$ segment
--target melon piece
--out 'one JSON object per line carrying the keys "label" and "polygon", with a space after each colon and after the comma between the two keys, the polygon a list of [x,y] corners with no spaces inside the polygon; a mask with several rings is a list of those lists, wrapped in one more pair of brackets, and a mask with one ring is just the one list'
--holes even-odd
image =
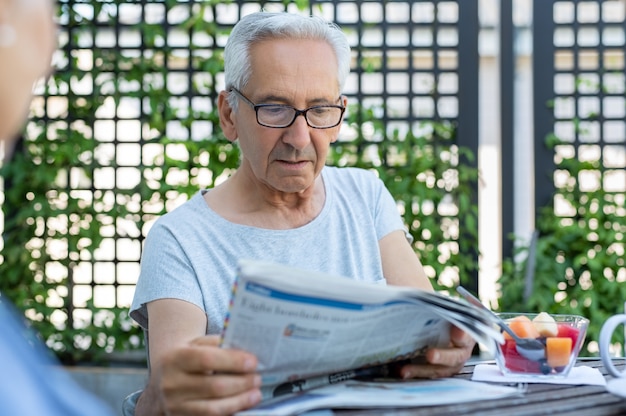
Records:
{"label": "melon piece", "polygon": [[[520,315],[509,320],[508,323],[509,328],[517,335],[522,338],[537,338],[541,336],[528,316]],[[505,339],[511,339],[510,334],[504,333]]]}
{"label": "melon piece", "polygon": [[567,366],[569,364],[572,351],[572,339],[568,337],[548,337],[546,340],[546,357],[548,365],[554,368]]}
{"label": "melon piece", "polygon": [[549,314],[545,312],[541,312],[533,318],[532,322],[537,330],[541,336],[548,337],[557,337],[559,330],[557,324],[554,318]]}

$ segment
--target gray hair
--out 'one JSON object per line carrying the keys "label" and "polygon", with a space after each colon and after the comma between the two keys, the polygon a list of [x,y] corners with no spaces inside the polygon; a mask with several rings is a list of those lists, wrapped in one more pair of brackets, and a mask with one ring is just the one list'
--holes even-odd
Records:
{"label": "gray hair", "polygon": [[[231,33],[224,50],[224,66],[226,91],[233,87],[241,90],[248,82],[252,72],[249,51],[254,44],[261,41],[271,39],[312,39],[326,41],[334,50],[338,65],[338,71],[337,76],[339,91],[342,91],[347,77],[350,71],[350,47],[345,35],[338,26],[319,17],[294,14],[283,12],[276,13],[264,12],[257,12],[244,17],[236,24]],[[237,109],[237,99],[232,93],[228,99],[230,105],[233,109]]]}

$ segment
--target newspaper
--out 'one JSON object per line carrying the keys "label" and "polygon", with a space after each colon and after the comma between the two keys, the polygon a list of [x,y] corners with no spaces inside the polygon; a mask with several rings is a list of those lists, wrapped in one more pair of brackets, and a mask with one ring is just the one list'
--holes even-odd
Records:
{"label": "newspaper", "polygon": [[222,336],[222,347],[246,350],[256,355],[259,361],[258,370],[262,377],[264,398],[275,396],[278,386],[308,379],[321,379],[323,383],[311,383],[312,387],[333,382],[327,375],[376,366],[419,357],[429,348],[448,345],[450,325],[457,325],[492,352],[496,342],[503,342],[502,335],[494,327],[493,316],[463,300],[413,288],[380,285],[264,262],[246,260],[240,263]]}
{"label": "newspaper", "polygon": [[236,413],[239,416],[284,416],[298,414],[314,409],[367,408],[397,408],[430,406],[488,400],[523,394],[525,387],[520,385],[514,387],[477,382],[456,378],[445,379],[402,381],[403,382],[381,381],[372,382],[358,381],[349,381],[339,384],[281,397],[266,401],[256,407]]}

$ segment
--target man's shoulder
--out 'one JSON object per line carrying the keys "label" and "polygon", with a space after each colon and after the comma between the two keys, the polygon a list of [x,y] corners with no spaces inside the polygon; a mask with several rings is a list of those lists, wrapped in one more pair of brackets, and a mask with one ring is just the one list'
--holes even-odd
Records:
{"label": "man's shoulder", "polygon": [[325,166],[324,171],[325,175],[334,179],[343,180],[375,181],[379,178],[374,171],[368,170],[363,168],[351,167],[345,167]]}
{"label": "man's shoulder", "polygon": [[349,186],[358,188],[369,187],[378,187],[382,184],[375,172],[366,169],[353,167],[339,167],[327,166],[324,170],[324,177],[329,179],[330,183],[339,187]]}
{"label": "man's shoulder", "polygon": [[180,225],[181,219],[183,223],[187,220],[196,221],[192,218],[202,215],[202,207],[204,203],[203,195],[203,191],[199,191],[192,195],[189,199],[173,208],[166,213],[162,215],[156,220],[156,224],[160,224],[160,225],[173,223],[177,223]]}

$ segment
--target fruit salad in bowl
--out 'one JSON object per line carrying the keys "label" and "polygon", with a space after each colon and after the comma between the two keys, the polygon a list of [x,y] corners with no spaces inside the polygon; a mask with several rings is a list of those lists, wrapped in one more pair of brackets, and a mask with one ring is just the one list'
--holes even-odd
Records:
{"label": "fruit salad in bowl", "polygon": [[544,353],[535,359],[530,359],[521,354],[516,346],[516,341],[507,333],[503,332],[505,343],[497,346],[496,361],[501,371],[505,374],[511,374],[535,377],[565,377],[574,365],[584,342],[589,320],[581,316],[549,314],[545,312],[536,314],[524,313],[499,313],[498,316],[504,320],[509,327],[518,337],[538,340],[545,346]]}

